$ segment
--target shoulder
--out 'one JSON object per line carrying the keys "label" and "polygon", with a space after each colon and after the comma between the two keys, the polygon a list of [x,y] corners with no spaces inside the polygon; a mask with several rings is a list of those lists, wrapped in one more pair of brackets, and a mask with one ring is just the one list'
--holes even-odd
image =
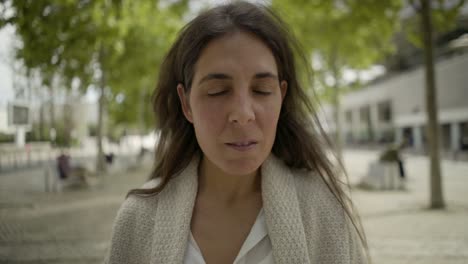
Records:
{"label": "shoulder", "polygon": [[327,203],[334,203],[336,200],[336,198],[332,192],[328,185],[324,179],[317,171],[313,171],[302,169],[292,169],[291,173],[293,176],[298,196],[305,196],[305,198],[314,199],[316,204],[317,201]]}
{"label": "shoulder", "polygon": [[336,196],[323,178],[318,172],[300,170],[302,171],[294,171],[293,174],[297,196],[303,216],[308,219],[318,219],[317,225],[324,225],[328,227],[337,226],[342,226],[346,220],[346,212]]}
{"label": "shoulder", "polygon": [[[114,224],[114,234],[117,232],[121,232],[127,230],[132,230],[138,227],[140,228],[142,227],[141,223],[150,222],[152,216],[157,209],[158,195],[153,196],[143,197],[136,195],[129,195],[124,201],[120,207],[117,214]],[[154,184],[153,182],[149,182],[142,186],[149,189],[148,185]]]}
{"label": "shoulder", "polygon": [[[333,233],[345,226],[347,216],[345,210],[320,174],[313,171],[296,171],[293,173],[295,181],[296,192],[302,216],[305,223],[312,224],[325,233],[329,232]],[[338,233],[342,233],[340,230]]]}
{"label": "shoulder", "polygon": [[[106,257],[106,263],[138,263],[133,261],[145,262],[144,258],[146,258],[151,250],[151,241],[152,237],[147,234],[151,234],[154,227],[154,216],[157,209],[158,199],[158,195],[146,197],[142,197],[135,195],[130,195],[125,200],[120,207],[118,211],[113,225],[111,242]],[[153,181],[149,181],[142,186],[142,188],[151,188],[157,182]]]}
{"label": "shoulder", "polygon": [[[292,174],[294,179],[297,197],[303,214],[311,218],[320,219],[319,224],[342,226],[346,220],[347,216],[346,212],[341,203],[340,203],[336,194],[332,192],[332,188],[318,172],[314,171],[298,170],[294,170]],[[346,185],[341,187],[346,188]],[[339,197],[344,199],[344,197]]]}
{"label": "shoulder", "polygon": [[[321,248],[321,251],[331,253],[324,255],[335,256],[346,256],[350,261],[350,263],[366,263],[362,244],[348,214],[332,192],[323,178],[316,171],[294,170],[292,174],[295,180],[296,189],[297,195],[301,209],[302,220],[306,229],[306,233],[311,237],[319,238],[318,240],[329,244],[333,244],[335,247],[325,248]],[[328,261],[319,261],[321,263]]]}
{"label": "shoulder", "polygon": [[[120,224],[125,226],[124,224],[130,221],[137,221],[148,219],[147,217],[152,216],[156,209],[158,200],[158,195],[144,197],[136,195],[129,195],[122,204],[117,214],[116,220],[116,224]],[[161,181],[159,178],[156,178],[144,183],[140,189],[149,189],[157,187]]]}
{"label": "shoulder", "polygon": [[289,185],[291,184],[299,199],[306,201],[309,201],[313,204],[317,204],[317,202],[323,201],[323,203],[333,203],[336,199],[325,181],[317,171],[290,167],[282,160],[274,155],[270,155],[262,166],[262,174],[264,178],[263,183],[269,184],[268,188],[272,188],[276,190],[285,188],[285,185]]}

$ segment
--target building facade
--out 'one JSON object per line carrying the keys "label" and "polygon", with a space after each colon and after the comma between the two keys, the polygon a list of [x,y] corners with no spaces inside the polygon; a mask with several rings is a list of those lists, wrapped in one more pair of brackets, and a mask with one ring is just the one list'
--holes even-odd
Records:
{"label": "building facade", "polygon": [[[425,80],[424,69],[422,65],[415,69],[374,82],[361,90],[346,94],[341,98],[343,127],[343,136],[346,143],[351,144],[382,143],[399,142],[405,138],[411,147],[416,150],[425,151],[427,147],[425,128],[427,122],[425,96]],[[442,59],[437,62],[435,67],[436,75],[438,112],[440,131],[440,145],[442,151],[468,151],[468,53],[465,54]]]}

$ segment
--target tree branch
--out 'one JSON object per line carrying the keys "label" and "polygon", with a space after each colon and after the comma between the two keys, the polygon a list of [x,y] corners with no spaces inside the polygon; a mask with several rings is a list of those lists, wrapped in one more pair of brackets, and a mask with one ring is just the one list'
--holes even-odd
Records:
{"label": "tree branch", "polygon": [[421,6],[418,6],[415,0],[409,0],[409,2],[410,4],[417,13],[421,13],[422,9],[421,10]]}
{"label": "tree branch", "polygon": [[466,1],[467,0],[459,0],[458,4],[456,4],[453,10],[462,8],[464,5]]}

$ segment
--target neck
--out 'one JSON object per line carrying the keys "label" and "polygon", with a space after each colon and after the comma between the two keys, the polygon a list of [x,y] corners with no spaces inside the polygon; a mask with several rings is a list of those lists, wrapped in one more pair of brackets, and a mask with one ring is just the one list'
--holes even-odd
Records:
{"label": "neck", "polygon": [[213,164],[205,155],[201,161],[199,169],[199,188],[198,186],[199,195],[214,197],[219,202],[227,205],[231,205],[249,198],[253,195],[258,195],[261,191],[260,169],[258,169],[253,173],[246,175],[234,175],[226,173]]}

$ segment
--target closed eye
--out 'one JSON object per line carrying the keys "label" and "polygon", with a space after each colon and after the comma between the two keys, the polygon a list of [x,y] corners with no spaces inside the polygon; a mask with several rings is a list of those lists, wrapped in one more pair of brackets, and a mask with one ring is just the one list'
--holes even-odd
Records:
{"label": "closed eye", "polygon": [[269,95],[272,93],[269,91],[255,90],[254,89],[254,93],[261,95]]}
{"label": "closed eye", "polygon": [[216,92],[208,93],[208,96],[213,96],[213,97],[222,95],[227,93],[229,91],[227,90],[224,90]]}

